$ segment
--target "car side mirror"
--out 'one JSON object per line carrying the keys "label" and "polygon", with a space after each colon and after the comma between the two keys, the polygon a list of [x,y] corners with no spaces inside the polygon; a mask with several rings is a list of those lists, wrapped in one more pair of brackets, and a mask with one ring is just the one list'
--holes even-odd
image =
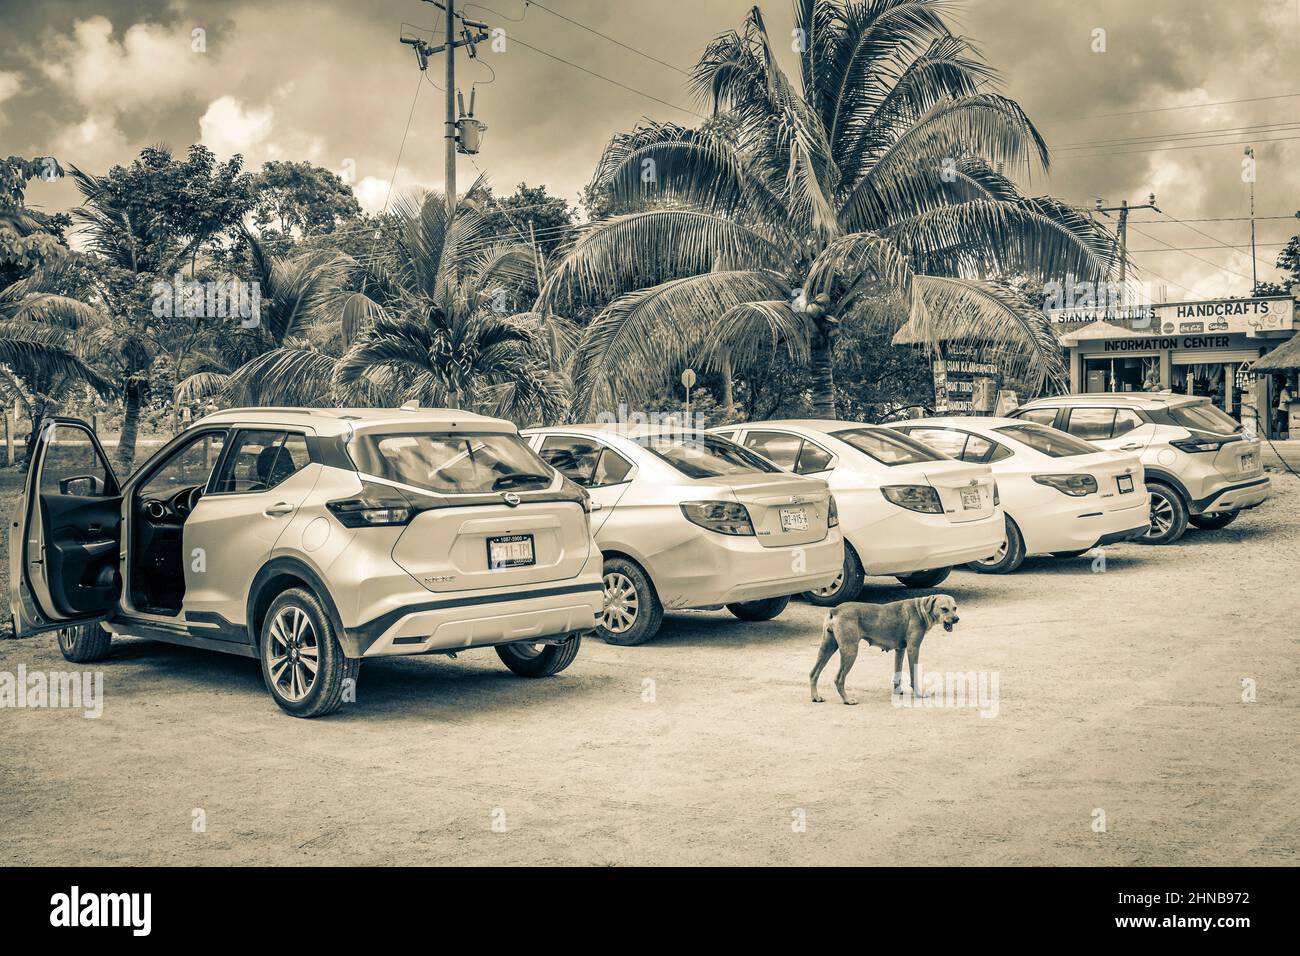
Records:
{"label": "car side mirror", "polygon": [[[60,479],[59,484],[60,495],[72,495],[89,497],[101,495],[103,490],[100,480],[94,475],[81,475]],[[79,483],[84,483],[84,490],[78,488]]]}

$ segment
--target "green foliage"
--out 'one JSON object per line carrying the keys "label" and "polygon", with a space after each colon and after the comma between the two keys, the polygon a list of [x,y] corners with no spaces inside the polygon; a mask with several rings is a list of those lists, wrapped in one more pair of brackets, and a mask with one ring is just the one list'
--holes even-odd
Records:
{"label": "green foliage", "polygon": [[333,232],[339,223],[355,221],[362,213],[350,186],[334,172],[307,162],[268,161],[252,179],[253,221],[262,232],[273,231],[285,237],[296,231],[301,237]]}

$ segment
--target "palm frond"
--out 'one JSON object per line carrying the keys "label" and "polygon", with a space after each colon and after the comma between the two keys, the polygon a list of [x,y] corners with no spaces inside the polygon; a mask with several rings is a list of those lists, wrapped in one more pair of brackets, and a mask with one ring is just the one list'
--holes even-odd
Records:
{"label": "palm frond", "polygon": [[297,405],[308,407],[332,405],[331,382],[338,360],[323,353],[299,349],[277,348],[259,355],[232,373],[226,383],[225,396],[232,404],[253,406],[262,405]]}

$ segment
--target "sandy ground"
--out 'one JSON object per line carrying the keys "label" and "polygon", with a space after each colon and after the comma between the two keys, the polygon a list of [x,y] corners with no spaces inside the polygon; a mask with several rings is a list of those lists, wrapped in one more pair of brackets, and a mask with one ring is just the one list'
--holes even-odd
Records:
{"label": "sandy ground", "polygon": [[[529,681],[511,676],[490,653],[365,663],[357,702],[326,721],[284,717],[265,694],[255,662],[143,642],[122,642],[103,665],[106,704],[99,720],[68,710],[0,710],[0,862],[8,864],[705,864],[1296,864],[1300,824],[1298,610],[1300,479],[1274,474],[1276,497],[1222,532],[1190,532],[1172,548],[1111,547],[1101,572],[1091,559],[1035,559],[1006,579],[956,572],[942,588],[962,605],[956,633],[931,635],[922,660],[927,670],[998,673],[997,717],[970,707],[894,708],[888,690],[891,656],[864,650],[848,682],[863,704],[843,707],[824,675],[825,704],[809,703],[806,676],[817,646],[820,611],[798,603],[772,624],[743,624],[724,612],[671,615],[658,641],[636,649],[587,642],[572,668],[553,680]],[[0,642],[0,671],[67,668],[51,638]],[[900,599],[910,593],[882,579],[869,591],[872,600]],[[1243,678],[1254,682],[1257,702],[1243,703]]]}

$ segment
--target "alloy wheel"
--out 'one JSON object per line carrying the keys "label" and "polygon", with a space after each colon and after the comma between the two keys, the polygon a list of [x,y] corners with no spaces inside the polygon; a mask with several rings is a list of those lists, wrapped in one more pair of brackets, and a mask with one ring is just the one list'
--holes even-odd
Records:
{"label": "alloy wheel", "polygon": [[820,588],[812,589],[811,593],[822,598],[830,598],[837,594],[843,586],[844,580],[844,573],[842,569],[830,584]]}
{"label": "alloy wheel", "polygon": [[602,615],[603,627],[610,632],[617,634],[626,632],[635,625],[639,611],[639,597],[632,581],[625,575],[616,571],[604,575],[604,603]]}
{"label": "alloy wheel", "polygon": [[1163,494],[1153,493],[1151,499],[1150,527],[1145,537],[1158,538],[1168,533],[1172,526],[1174,518],[1174,510],[1172,504]]}
{"label": "alloy wheel", "polygon": [[1001,563],[1006,557],[1009,547],[1009,543],[1008,539],[1004,538],[994,555],[988,558],[978,561],[979,565],[992,566]]}
{"label": "alloy wheel", "polygon": [[289,701],[301,701],[310,691],[315,681],[319,663],[319,647],[315,630],[307,613],[300,607],[291,604],[281,609],[272,622],[267,649],[269,678],[279,694]]}

